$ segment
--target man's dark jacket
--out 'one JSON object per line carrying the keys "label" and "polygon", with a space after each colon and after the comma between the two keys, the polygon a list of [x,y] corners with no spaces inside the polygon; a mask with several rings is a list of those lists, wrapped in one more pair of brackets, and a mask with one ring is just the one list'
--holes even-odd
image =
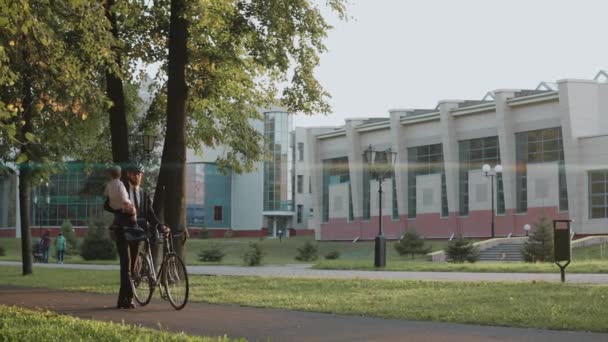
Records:
{"label": "man's dark jacket", "polygon": [[[160,229],[161,225],[153,209],[152,201],[148,193],[139,186],[139,195],[138,197],[142,203],[137,203],[137,221],[139,226],[145,230],[155,234],[156,232],[152,228]],[[105,210],[115,214],[117,218],[114,222],[115,225],[125,225],[129,220],[125,218],[128,216],[119,209],[117,210],[111,208],[107,199],[104,204],[104,208]],[[128,196],[131,197],[130,186],[128,182],[123,182],[127,191]],[[134,203],[135,203],[134,199],[128,198]]]}

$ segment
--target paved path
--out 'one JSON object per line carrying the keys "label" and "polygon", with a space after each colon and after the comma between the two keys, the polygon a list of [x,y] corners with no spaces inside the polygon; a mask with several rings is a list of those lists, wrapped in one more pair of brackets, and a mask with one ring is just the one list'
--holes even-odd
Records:
{"label": "paved path", "polygon": [[[371,279],[412,280],[463,281],[541,281],[560,282],[560,273],[492,273],[470,272],[413,272],[379,271],[328,270],[319,270],[313,269],[308,265],[297,264],[295,265],[251,267],[229,266],[188,266],[189,274],[212,275],[259,276],[316,278],[348,278]],[[570,283],[585,283],[608,284],[608,274],[566,274],[566,280]],[[66,268],[73,269],[118,270],[118,265],[65,264],[61,265],[53,264],[35,264],[36,267]],[[11,265],[20,266],[21,262],[0,261],[0,265]]]}
{"label": "paved path", "polygon": [[155,329],[161,328],[173,331],[182,331],[194,335],[220,336],[226,334],[233,338],[244,337],[250,341],[442,341],[461,341],[465,342],[498,341],[534,341],[561,342],[608,341],[608,334],[483,326],[445,323],[395,320],[270,309],[251,308],[232,305],[215,305],[199,303],[189,303],[183,311],[174,311],[168,303],[155,298],[149,306],[132,310],[117,310],[113,308],[115,296],[63,291],[0,286],[0,304],[15,305],[31,308],[45,308],[63,314],[67,314],[82,318],[136,324]]}

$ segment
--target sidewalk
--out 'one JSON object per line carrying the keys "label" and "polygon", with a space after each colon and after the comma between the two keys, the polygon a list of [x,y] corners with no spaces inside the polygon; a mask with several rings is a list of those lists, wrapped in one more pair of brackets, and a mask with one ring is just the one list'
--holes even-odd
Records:
{"label": "sidewalk", "polygon": [[[560,276],[558,272],[552,274],[548,273],[485,273],[463,272],[414,272],[380,271],[327,270],[312,269],[309,265],[296,264],[296,265],[251,267],[233,266],[188,266],[188,274],[208,275],[253,276],[282,277],[321,278],[332,278],[347,279],[351,278],[366,279],[414,280],[457,281],[468,281],[472,282],[483,281],[539,281],[560,282]],[[608,274],[567,274],[565,279],[569,283],[585,283],[608,284]],[[63,268],[76,269],[119,270],[117,265],[64,264],[63,264],[35,264],[36,267]],[[20,266],[21,262],[0,261],[0,265]]]}
{"label": "sidewalk", "polygon": [[176,311],[171,308],[168,302],[160,301],[156,295],[149,306],[132,310],[118,310],[113,308],[116,300],[115,296],[41,289],[0,286],[0,304],[21,306],[31,308],[43,308],[85,319],[109,321],[140,325],[155,329],[159,328],[196,335],[221,336],[225,334],[234,338],[243,337],[250,341],[418,341],[461,341],[465,342],[498,341],[536,341],[559,342],[608,341],[608,334],[483,326],[446,323],[396,320],[270,309],[243,307],[232,305],[215,305],[199,303],[189,303],[183,311]]}

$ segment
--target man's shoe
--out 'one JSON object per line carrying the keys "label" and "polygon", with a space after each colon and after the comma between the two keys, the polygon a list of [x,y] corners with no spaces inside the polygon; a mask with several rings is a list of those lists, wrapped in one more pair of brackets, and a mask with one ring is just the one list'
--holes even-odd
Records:
{"label": "man's shoe", "polygon": [[119,304],[117,307],[117,309],[133,309],[135,308],[135,304],[133,303],[129,303],[125,304]]}

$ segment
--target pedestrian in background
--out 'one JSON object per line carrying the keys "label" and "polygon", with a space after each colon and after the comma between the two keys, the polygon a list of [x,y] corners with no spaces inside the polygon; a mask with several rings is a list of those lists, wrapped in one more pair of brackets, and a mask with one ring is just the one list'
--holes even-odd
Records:
{"label": "pedestrian in background", "polygon": [[46,230],[42,237],[41,238],[40,244],[42,253],[42,258],[44,263],[48,263],[49,257],[49,251],[51,242],[50,237],[50,231]]}
{"label": "pedestrian in background", "polygon": [[63,264],[64,257],[66,246],[66,240],[60,231],[55,241],[55,245],[57,254],[57,263],[59,264]]}

